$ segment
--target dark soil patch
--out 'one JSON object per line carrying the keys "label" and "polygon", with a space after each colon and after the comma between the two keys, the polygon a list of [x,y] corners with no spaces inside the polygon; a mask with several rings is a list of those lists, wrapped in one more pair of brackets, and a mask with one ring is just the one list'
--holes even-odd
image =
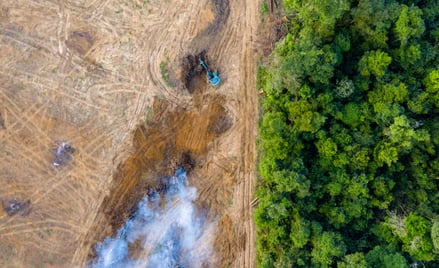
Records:
{"label": "dark soil patch", "polygon": [[220,34],[224,27],[229,17],[230,13],[230,7],[229,0],[212,0],[211,5],[212,9],[215,14],[214,20],[210,23],[206,29],[197,34],[197,35],[192,41],[191,48],[196,48],[192,51],[199,51],[198,49],[202,48],[206,48],[208,49],[212,47],[217,45],[217,43],[220,39]]}
{"label": "dark soil patch", "polygon": [[89,51],[93,44],[93,40],[91,34],[85,31],[73,31],[69,36],[66,42],[67,47],[75,51],[81,55],[84,55]]}
{"label": "dark soil patch", "polygon": [[207,85],[206,72],[199,63],[199,59],[203,60],[210,68],[206,49],[194,55],[187,55],[183,60],[182,66],[181,70],[182,70],[181,76],[185,87],[191,94],[197,93],[201,93]]}
{"label": "dark soil patch", "polygon": [[[138,202],[146,195],[152,195],[156,192],[166,191],[169,179],[179,167],[184,167],[190,179],[191,171],[200,167],[212,141],[231,127],[232,122],[227,115],[223,104],[225,100],[224,96],[218,95],[204,96],[204,104],[202,108],[187,107],[156,99],[153,106],[153,112],[149,125],[140,125],[135,131],[133,141],[133,153],[122,163],[118,166],[114,178],[112,190],[102,203],[100,216],[96,221],[88,236],[90,243],[90,259],[97,257],[92,245],[104,240],[105,237],[113,235],[130,218],[135,214]],[[102,230],[102,226],[112,226],[106,230]]]}
{"label": "dark soil patch", "polygon": [[53,150],[54,156],[53,164],[55,167],[59,167],[66,164],[68,162],[72,159],[71,153],[72,155],[76,150],[66,142],[58,142],[58,144],[57,148]]}
{"label": "dark soil patch", "polygon": [[201,58],[211,70],[216,71],[210,64],[207,56],[207,52],[211,47],[216,45],[219,35],[226,23],[230,14],[230,7],[229,0],[212,0],[211,4],[213,12],[215,13],[215,19],[209,24],[207,28],[201,32],[192,40],[191,48],[191,53],[184,57],[182,65],[181,80],[183,81],[184,87],[188,90],[190,94],[195,94],[198,92],[202,92],[208,84],[205,76],[207,72],[200,66],[198,58]]}
{"label": "dark soil patch", "polygon": [[179,162],[179,166],[181,166],[186,170],[187,174],[190,174],[191,170],[196,166],[196,160],[195,158],[190,151],[187,151],[182,154]]}
{"label": "dark soil patch", "polygon": [[8,201],[2,200],[2,206],[5,211],[8,215],[9,216],[13,216],[17,214],[23,217],[27,216],[30,213],[31,209],[31,202],[29,199],[25,201],[18,201],[17,199],[13,198]]}
{"label": "dark soil patch", "polygon": [[213,11],[215,12],[215,19],[202,34],[203,35],[212,35],[216,34],[220,31],[227,21],[228,18],[230,14],[230,7],[229,0],[212,0]]}
{"label": "dark soil patch", "polygon": [[233,123],[231,118],[226,115],[221,114],[223,115],[216,115],[212,116],[208,129],[209,132],[215,134],[215,136],[219,136],[225,132],[232,127]]}
{"label": "dark soil patch", "polygon": [[1,113],[0,111],[0,129],[6,129],[5,123]]}
{"label": "dark soil patch", "polygon": [[280,40],[285,37],[288,32],[287,26],[289,22],[290,23],[287,17],[282,15],[278,2],[274,0],[265,0],[267,1],[270,13],[263,16],[263,22],[260,26],[259,33],[258,33],[261,37],[257,43],[257,47],[260,53],[266,58],[271,54],[274,49],[276,43]]}
{"label": "dark soil patch", "polygon": [[273,13],[275,10],[276,9],[279,7],[279,2],[276,0],[266,0],[268,7],[270,12]]}

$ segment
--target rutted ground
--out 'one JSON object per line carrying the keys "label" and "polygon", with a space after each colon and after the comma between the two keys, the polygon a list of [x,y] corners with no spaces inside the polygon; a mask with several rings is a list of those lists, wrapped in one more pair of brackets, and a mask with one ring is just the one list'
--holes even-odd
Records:
{"label": "rutted ground", "polygon": [[[0,209],[0,264],[15,267],[34,265],[83,265],[92,253],[92,246],[104,236],[112,232],[130,212],[108,215],[110,204],[118,212],[138,198],[130,189],[116,186],[125,166],[134,161],[125,171],[140,179],[166,174],[165,165],[194,164],[189,179],[199,190],[199,205],[208,209],[218,224],[216,264],[220,266],[254,267],[254,227],[250,203],[253,197],[257,103],[253,46],[258,22],[257,1],[183,0],[151,1],[41,1],[7,0],[0,3],[0,184],[0,199],[9,200],[14,197],[21,200],[31,199],[31,210],[27,217],[9,216]],[[184,80],[180,75],[184,57],[207,50],[212,66],[219,70],[223,82],[217,92],[205,84],[193,94],[184,89]],[[67,165],[58,169],[52,165],[52,153],[57,141],[67,141],[76,149]],[[140,153],[149,154],[151,163],[133,163]],[[139,144],[155,145],[154,149],[142,148]],[[163,76],[164,67],[169,72],[166,80]]]}

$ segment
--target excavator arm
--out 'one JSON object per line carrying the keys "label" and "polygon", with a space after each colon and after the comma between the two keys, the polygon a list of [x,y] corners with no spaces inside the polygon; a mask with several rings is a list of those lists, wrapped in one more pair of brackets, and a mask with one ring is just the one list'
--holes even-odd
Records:
{"label": "excavator arm", "polygon": [[217,86],[220,84],[221,80],[218,75],[218,74],[210,70],[202,59],[200,57],[199,61],[200,65],[207,71],[207,78],[209,82],[212,86]]}

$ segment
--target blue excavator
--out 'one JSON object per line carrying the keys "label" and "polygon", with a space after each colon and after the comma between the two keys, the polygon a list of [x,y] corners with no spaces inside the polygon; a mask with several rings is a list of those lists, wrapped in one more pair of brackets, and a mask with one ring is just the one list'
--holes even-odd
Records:
{"label": "blue excavator", "polygon": [[207,74],[207,78],[209,82],[212,86],[217,86],[220,84],[221,80],[217,73],[214,72],[209,69],[204,61],[200,58],[199,57],[199,62],[202,67],[206,70]]}

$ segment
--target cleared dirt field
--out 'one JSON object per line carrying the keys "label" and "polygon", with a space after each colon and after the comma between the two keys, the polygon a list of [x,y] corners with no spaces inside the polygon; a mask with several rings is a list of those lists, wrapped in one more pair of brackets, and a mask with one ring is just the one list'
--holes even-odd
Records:
{"label": "cleared dirt field", "polygon": [[[94,255],[94,246],[106,236],[114,233],[130,215],[131,209],[149,187],[160,187],[156,178],[170,174],[179,164],[188,168],[190,183],[198,188],[199,198],[196,205],[207,210],[209,219],[217,223],[215,253],[210,266],[227,267],[254,267],[255,255],[254,241],[255,235],[251,204],[255,181],[254,167],[256,158],[255,143],[258,108],[255,84],[255,43],[259,24],[258,1],[246,0],[81,1],[3,0],[0,4],[0,198],[5,204],[14,198],[21,203],[30,200],[30,210],[10,216],[0,208],[0,267],[63,267],[84,266]],[[187,69],[185,58],[207,50],[210,66],[219,72],[223,82],[217,90],[209,86],[202,77],[194,76],[188,85],[185,77]],[[53,152],[60,142],[68,142],[75,150],[70,161],[59,167],[54,166]]]}

